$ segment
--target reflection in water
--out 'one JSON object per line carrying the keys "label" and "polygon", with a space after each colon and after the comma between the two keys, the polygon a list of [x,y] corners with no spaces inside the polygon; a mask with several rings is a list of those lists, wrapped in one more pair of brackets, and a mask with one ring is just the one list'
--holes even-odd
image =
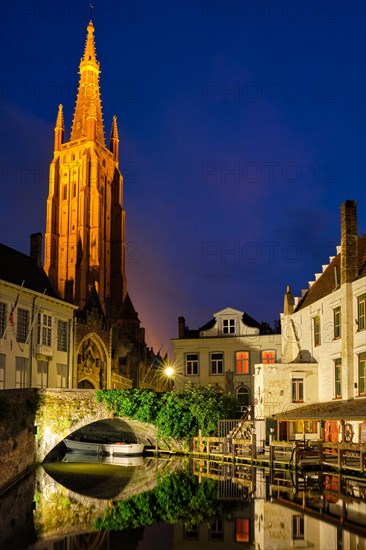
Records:
{"label": "reflection in water", "polygon": [[66,462],[47,463],[10,493],[0,498],[0,548],[65,549],[104,549],[121,548],[147,550],[218,548],[217,543],[222,542],[221,548],[230,549],[238,548],[238,544],[258,550],[285,549],[296,547],[318,550],[347,549],[366,550],[366,481],[338,474],[318,473],[301,474],[284,470],[267,472],[247,466],[210,462],[199,459],[193,461],[152,459],[142,458],[134,464],[99,463],[96,456],[92,461],[76,462],[77,456],[69,456]]}

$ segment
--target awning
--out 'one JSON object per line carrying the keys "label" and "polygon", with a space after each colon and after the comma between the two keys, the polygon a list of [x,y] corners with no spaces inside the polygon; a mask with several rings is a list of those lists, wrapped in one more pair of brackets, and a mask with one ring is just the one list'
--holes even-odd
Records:
{"label": "awning", "polygon": [[273,415],[273,419],[278,421],[305,420],[347,420],[366,421],[366,398],[360,398],[347,401],[336,401],[317,403],[295,408]]}

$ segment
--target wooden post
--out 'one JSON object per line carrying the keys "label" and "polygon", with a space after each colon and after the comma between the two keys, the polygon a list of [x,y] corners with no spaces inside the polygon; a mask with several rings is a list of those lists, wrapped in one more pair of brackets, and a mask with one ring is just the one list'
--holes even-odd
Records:
{"label": "wooden post", "polygon": [[254,428],[252,429],[251,438],[251,455],[252,461],[254,458],[255,460],[257,455],[256,450],[256,432]]}
{"label": "wooden post", "polygon": [[202,432],[200,428],[199,431],[199,436],[198,434],[199,440],[199,452],[202,453],[203,451],[202,433]]}

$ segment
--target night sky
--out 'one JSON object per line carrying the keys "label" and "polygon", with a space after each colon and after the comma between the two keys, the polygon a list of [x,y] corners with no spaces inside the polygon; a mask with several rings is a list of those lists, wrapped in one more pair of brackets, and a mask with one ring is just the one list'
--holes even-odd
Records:
{"label": "night sky", "polygon": [[[212,314],[228,306],[241,310],[258,320],[272,323],[280,316],[286,285],[290,283],[295,297],[330,258],[340,240],[339,207],[348,198],[358,202],[359,233],[365,233],[365,120],[366,3],[362,0],[238,1],[162,0],[96,1],[93,15],[98,60],[101,64],[101,87],[107,144],[113,115],[117,114],[120,137],[120,167],[123,174],[127,230],[127,272],[129,292],[146,332],[147,342],[164,353],[171,347],[170,339],[177,336],[177,317],[183,315],[191,329],[210,321]],[[88,1],[2,1],[0,8],[1,59],[0,114],[0,153],[1,169],[0,242],[29,253],[28,235],[44,230],[49,165],[53,152],[53,136],[58,104],[63,103],[68,140],[77,91],[79,62],[83,52],[89,15]]]}

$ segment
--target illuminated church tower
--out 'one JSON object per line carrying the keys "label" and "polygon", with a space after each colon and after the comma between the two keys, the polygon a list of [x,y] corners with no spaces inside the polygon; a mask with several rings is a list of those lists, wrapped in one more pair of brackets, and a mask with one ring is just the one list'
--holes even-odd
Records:
{"label": "illuminated church tower", "polygon": [[123,179],[118,167],[119,141],[116,117],[113,116],[109,148],[105,142],[99,79],[100,68],[96,56],[93,21],[89,21],[87,29],[87,36],[84,54],[80,62],[80,77],[70,139],[68,143],[64,141],[64,122],[62,105],[59,106],[55,128],[54,145],[54,154],[50,169],[49,192],[47,203],[44,268],[61,297],[83,308],[86,304],[91,288],[96,290],[104,313],[108,318],[117,319],[119,310],[126,296],[125,255],[125,212],[123,206]]}

